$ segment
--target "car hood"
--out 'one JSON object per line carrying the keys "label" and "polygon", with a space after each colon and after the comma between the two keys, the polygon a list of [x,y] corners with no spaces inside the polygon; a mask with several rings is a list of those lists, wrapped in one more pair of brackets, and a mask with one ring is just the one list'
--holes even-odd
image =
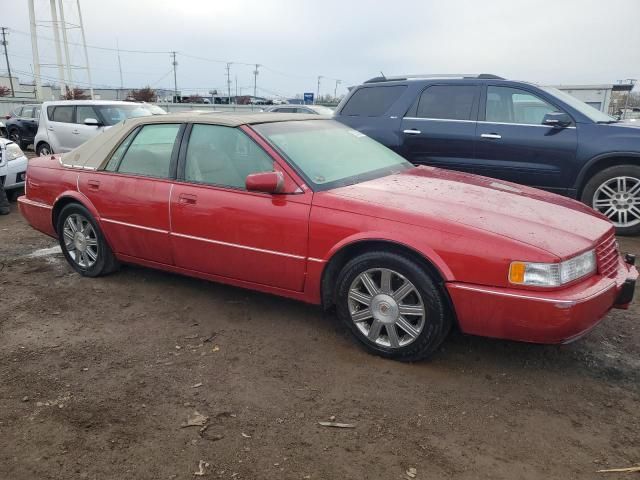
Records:
{"label": "car hood", "polygon": [[591,248],[600,240],[612,231],[613,226],[605,217],[579,202],[540,190],[490,178],[436,168],[422,166],[380,178],[323,192],[313,200],[316,205],[352,211],[359,214],[372,215],[426,227],[460,231],[461,225],[468,228],[467,234],[473,234],[473,230],[483,230],[536,247],[564,259]]}

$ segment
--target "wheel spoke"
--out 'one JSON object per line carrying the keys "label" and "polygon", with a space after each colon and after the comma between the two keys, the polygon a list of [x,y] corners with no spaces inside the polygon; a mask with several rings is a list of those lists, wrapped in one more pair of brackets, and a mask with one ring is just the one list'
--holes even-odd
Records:
{"label": "wheel spoke", "polygon": [[392,292],[391,282],[392,278],[392,274],[391,270],[383,269],[381,273],[381,291],[388,294],[391,294]]}
{"label": "wheel spoke", "polygon": [[639,208],[635,206],[631,206],[629,209],[629,213],[631,213],[636,219],[640,219],[640,208]]}
{"label": "wheel spoke", "polygon": [[67,251],[71,251],[75,250],[75,244],[72,239],[71,241],[65,242],[65,246],[67,250]]}
{"label": "wheel spoke", "polygon": [[610,199],[599,199],[594,201],[594,208],[608,207],[612,207],[612,200]]}
{"label": "wheel spoke", "polygon": [[609,218],[610,218],[614,217],[612,216],[618,211],[612,206],[604,212],[602,213]]}
{"label": "wheel spoke", "polygon": [[375,342],[379,336],[383,324],[381,321],[377,320],[374,319],[372,323],[367,336],[369,340]]}
{"label": "wheel spoke", "polygon": [[637,181],[635,185],[629,189],[627,193],[632,196],[634,196],[639,193],[640,193],[640,181]]}
{"label": "wheel spoke", "polygon": [[621,193],[626,192],[626,177],[617,177],[617,187],[618,193]]}
{"label": "wheel spoke", "polygon": [[419,334],[420,332],[407,320],[404,317],[400,316],[396,322],[396,324],[410,336],[415,339]]}
{"label": "wheel spoke", "polygon": [[375,295],[379,292],[377,287],[369,275],[368,272],[363,272],[360,276],[360,278],[363,284],[371,296]]}
{"label": "wheel spoke", "polygon": [[74,234],[78,231],[74,218],[71,216],[69,217],[68,217],[66,222],[71,230]]}
{"label": "wheel spoke", "polygon": [[609,197],[613,197],[618,193],[606,184],[603,184],[599,189],[600,191]]}
{"label": "wheel spoke", "polygon": [[627,216],[627,210],[621,210],[617,213],[619,213],[618,217],[619,221],[622,225],[626,225],[628,223]]}
{"label": "wheel spoke", "polygon": [[352,289],[349,293],[349,298],[355,301],[363,304],[369,306],[371,302],[372,298],[372,296],[361,292],[357,290]]}
{"label": "wheel spoke", "polygon": [[390,344],[391,348],[397,348],[400,346],[400,342],[397,331],[395,325],[386,325],[385,327]]}
{"label": "wheel spoke", "polygon": [[366,309],[359,310],[351,314],[351,317],[354,322],[358,323],[369,319],[373,317],[372,312],[370,308],[364,308]]}
{"label": "wheel spoke", "polygon": [[89,246],[97,246],[97,239],[93,238],[87,238],[86,241],[86,245]]}
{"label": "wheel spoke", "polygon": [[422,316],[424,313],[424,308],[420,305],[399,305],[399,314],[402,315],[417,315]]}
{"label": "wheel spoke", "polygon": [[87,257],[93,262],[95,262],[97,258],[97,253],[92,250],[88,248],[87,247],[86,253],[85,251]]}
{"label": "wheel spoke", "polygon": [[67,228],[64,228],[63,232],[64,236],[72,240],[73,240],[74,236],[72,232]]}
{"label": "wheel spoke", "polygon": [[414,286],[409,281],[405,280],[405,281],[401,287],[399,288],[394,292],[393,291],[392,297],[399,303],[412,291],[414,290]]}

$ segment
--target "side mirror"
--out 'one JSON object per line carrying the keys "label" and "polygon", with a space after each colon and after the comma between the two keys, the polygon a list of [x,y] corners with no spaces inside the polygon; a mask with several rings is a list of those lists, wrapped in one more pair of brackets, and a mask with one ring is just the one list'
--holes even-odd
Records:
{"label": "side mirror", "polygon": [[265,172],[259,173],[250,174],[246,177],[245,184],[247,191],[253,191],[273,194],[282,193],[284,186],[284,178],[281,172]]}
{"label": "side mirror", "polygon": [[564,128],[571,125],[572,121],[571,117],[567,114],[563,112],[553,112],[545,114],[543,118],[542,125],[560,128]]}
{"label": "side mirror", "polygon": [[94,126],[99,127],[103,125],[96,119],[94,118],[86,118],[84,121],[84,125],[90,126]]}

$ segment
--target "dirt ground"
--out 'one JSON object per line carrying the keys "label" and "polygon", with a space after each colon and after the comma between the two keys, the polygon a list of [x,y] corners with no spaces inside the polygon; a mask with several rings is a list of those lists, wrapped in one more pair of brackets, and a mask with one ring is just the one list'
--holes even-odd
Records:
{"label": "dirt ground", "polygon": [[[28,227],[13,205],[14,213],[0,219],[0,479],[193,479],[201,460],[205,478],[248,479],[405,479],[415,470],[416,479],[546,479],[635,478],[636,474],[600,474],[597,469],[640,465],[640,297],[630,311],[615,311],[587,337],[568,346],[536,346],[453,334],[433,361],[407,364],[384,360],[361,351],[332,314],[324,314],[319,308],[257,293],[132,266],[108,277],[88,279],[73,273],[60,254],[47,249],[57,243]],[[207,426],[180,427],[196,412],[208,417]],[[331,419],[355,425],[353,429],[326,428],[317,423]],[[640,239],[622,239],[622,250],[640,253]]]}

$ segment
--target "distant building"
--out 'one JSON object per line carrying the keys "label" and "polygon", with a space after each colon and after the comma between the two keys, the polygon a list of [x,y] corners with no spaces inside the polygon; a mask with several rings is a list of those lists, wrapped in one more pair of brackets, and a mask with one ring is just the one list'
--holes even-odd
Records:
{"label": "distant building", "polygon": [[612,92],[617,91],[630,91],[634,86],[630,84],[599,84],[597,85],[555,85],[554,87],[569,94],[600,111],[606,113],[610,112],[610,108]]}

